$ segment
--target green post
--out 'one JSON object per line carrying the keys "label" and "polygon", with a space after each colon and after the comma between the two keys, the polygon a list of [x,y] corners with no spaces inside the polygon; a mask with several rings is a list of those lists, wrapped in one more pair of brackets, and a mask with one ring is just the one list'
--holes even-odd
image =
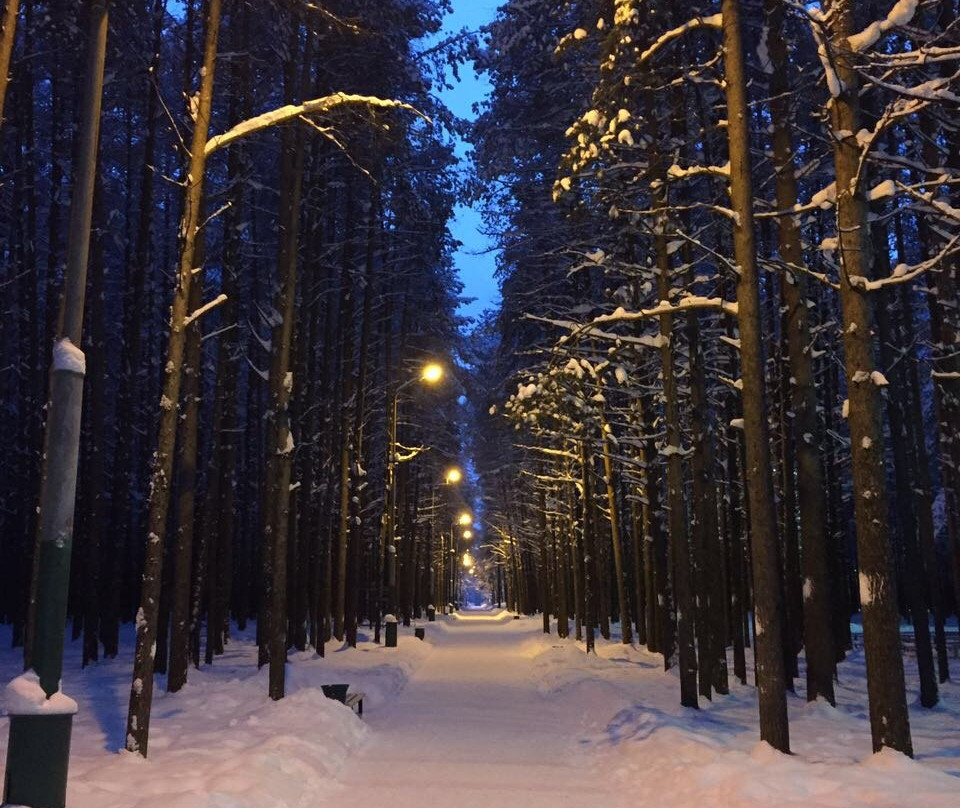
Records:
{"label": "green post", "polygon": [[32,808],[65,808],[65,802],[73,714],[56,714],[52,715],[11,715],[7,763],[4,784],[4,804],[28,806]]}
{"label": "green post", "polygon": [[385,626],[385,647],[392,648],[397,647],[398,629],[398,622],[395,616],[391,615],[386,615],[384,620]]}
{"label": "green post", "polygon": [[32,632],[33,650],[31,661],[43,693],[39,705],[16,705],[10,711],[11,717],[3,802],[34,808],[62,808],[65,804],[73,703],[68,710],[58,709],[52,698],[60,689],[77,481],[85,359],[80,351],[99,138],[108,24],[108,0],[88,0],[88,46],[81,102],[81,123],[71,202],[63,296],[52,363],[45,441],[45,455],[39,507],[38,564]]}

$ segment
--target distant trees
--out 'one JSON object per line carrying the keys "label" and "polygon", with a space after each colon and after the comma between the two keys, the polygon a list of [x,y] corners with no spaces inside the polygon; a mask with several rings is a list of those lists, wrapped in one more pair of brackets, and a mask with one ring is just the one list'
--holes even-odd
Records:
{"label": "distant trees", "polygon": [[[679,668],[682,705],[725,691],[726,649],[732,647],[735,674],[746,679],[745,648],[755,642],[762,738],[788,749],[784,689],[793,689],[804,649],[808,698],[834,699],[835,666],[850,646],[849,616],[863,614],[874,746],[911,751],[899,633],[900,614],[913,621],[924,705],[936,703],[935,672],[948,677],[942,613],[956,560],[956,486],[929,454],[957,431],[941,419],[953,372],[940,369],[941,322],[956,321],[953,133],[948,124],[955,82],[954,3],[831,3],[818,10],[779,2],[703,2],[686,6],[617,0],[566,4],[560,13],[535,4],[506,3],[490,30],[483,60],[505,66],[516,43],[527,43],[558,108],[519,133],[512,160],[497,149],[514,100],[541,87],[522,71],[493,70],[494,92],[477,128],[480,176],[488,182],[489,219],[501,233],[504,308],[486,336],[487,368],[478,371],[494,416],[480,419],[492,437],[502,411],[520,432],[508,471],[524,482],[491,510],[512,556],[532,572],[526,607],[561,614],[556,582],[538,587],[540,566],[556,567],[538,537],[544,514],[571,560],[568,583],[577,624],[616,617]],[[521,253],[514,245],[533,244],[552,217],[560,217],[550,248]],[[491,457],[480,465],[489,491],[506,469]],[[567,141],[559,155],[541,148],[564,128]],[[625,569],[627,604],[603,582],[619,581]],[[621,525],[643,539],[618,546]],[[614,498],[598,499],[610,480],[620,481]],[[592,435],[583,425],[594,419],[611,427]],[[509,205],[492,189],[510,188]],[[547,182],[556,204],[545,208]],[[529,150],[541,163],[517,160]]]}

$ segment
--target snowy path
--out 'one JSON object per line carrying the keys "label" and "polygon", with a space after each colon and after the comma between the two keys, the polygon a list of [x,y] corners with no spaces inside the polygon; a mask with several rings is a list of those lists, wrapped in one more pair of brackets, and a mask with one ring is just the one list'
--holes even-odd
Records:
{"label": "snowy path", "polygon": [[[426,624],[427,642],[416,641],[410,628],[402,628],[398,649],[376,645],[363,631],[358,648],[328,646],[325,658],[308,651],[290,654],[286,697],[277,703],[267,698],[267,668],[258,669],[253,626],[238,632],[216,664],[191,671],[188,686],[174,695],[158,689],[153,706],[149,760],[121,751],[132,660],[133,628],[125,626],[120,657],[81,669],[79,642],[68,643],[63,690],[79,702],[71,753],[68,805],[73,808],[568,808],[655,805],[659,808],[957,808],[960,778],[960,683],[945,683],[937,709],[918,708],[915,663],[906,667],[916,761],[890,751],[871,756],[863,653],[854,651],[840,667],[837,710],[823,703],[806,704],[802,693],[789,698],[792,756],[781,755],[758,741],[756,691],[733,681],[730,694],[693,710],[679,707],[676,672],[664,673],[660,656],[610,640],[598,640],[595,654],[585,654],[583,643],[543,635],[541,619],[470,613]],[[320,685],[344,681],[367,694],[364,720],[323,695]],[[0,626],[0,684],[20,674],[21,657],[10,645],[9,628]],[[0,780],[3,773],[9,722],[0,709]]]}
{"label": "snowy path", "polygon": [[367,747],[350,759],[339,778],[342,788],[330,802],[342,808],[379,806],[429,808],[444,806],[487,808],[492,805],[569,807],[602,805],[612,808],[627,804],[611,790],[614,785],[592,765],[593,753],[580,747],[591,723],[575,699],[540,695],[533,660],[523,647],[530,638],[529,625],[523,629],[508,617],[479,613],[445,623],[427,625],[434,648],[403,691],[391,703],[365,716],[374,736]]}

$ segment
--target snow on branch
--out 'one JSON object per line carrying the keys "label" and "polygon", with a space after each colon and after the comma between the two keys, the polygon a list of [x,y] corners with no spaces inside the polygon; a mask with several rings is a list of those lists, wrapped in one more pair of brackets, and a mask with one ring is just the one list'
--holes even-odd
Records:
{"label": "snow on branch", "polygon": [[187,327],[197,320],[205,314],[228,300],[227,294],[220,294],[219,296],[188,315],[184,320],[184,327]]}
{"label": "snow on branch", "polygon": [[627,311],[622,307],[618,307],[613,313],[595,318],[590,325],[596,325],[614,322],[625,322],[641,320],[695,309],[711,309],[735,316],[739,314],[738,304],[719,298],[710,298],[698,296],[689,296],[681,299],[676,306],[665,300],[660,302],[656,307],[634,311]]}
{"label": "snow on branch", "polygon": [[895,267],[891,275],[877,280],[870,280],[861,276],[850,276],[849,281],[851,286],[868,291],[876,291],[891,286],[910,282],[925,273],[943,264],[950,255],[957,251],[957,247],[960,242],[960,233],[951,239],[938,254],[923,262],[912,266],[900,264]]}
{"label": "snow on branch", "polygon": [[308,10],[316,12],[322,17],[331,22],[354,33],[361,33],[360,27],[333,13],[317,3],[309,2],[305,2],[304,7]]}
{"label": "snow on branch", "polygon": [[667,172],[667,176],[672,179],[682,179],[694,176],[706,175],[713,176],[717,176],[729,179],[731,170],[729,160],[725,165],[719,166],[710,166],[700,165],[684,168],[675,164],[669,167]]}
{"label": "snow on branch", "polygon": [[919,6],[919,0],[898,0],[885,19],[873,22],[862,31],[849,37],[848,42],[850,49],[855,52],[862,52],[874,45],[891,30],[908,25],[916,14]]}
{"label": "snow on branch", "polygon": [[394,458],[396,463],[402,463],[411,461],[418,457],[419,455],[428,451],[430,447],[408,447],[401,444],[397,444],[397,451]]}
{"label": "snow on branch", "polygon": [[404,109],[414,113],[430,123],[430,119],[411,105],[400,101],[382,99],[374,96],[356,95],[341,93],[335,94],[307,101],[298,105],[287,105],[251,118],[236,125],[226,132],[212,138],[208,141],[205,151],[207,157],[234,142],[256,132],[304,116],[325,114],[340,106],[355,105],[372,107]]}
{"label": "snow on branch", "polygon": [[722,28],[722,14],[718,13],[710,16],[694,18],[679,26],[663,34],[640,55],[639,61],[641,65],[647,61],[666,45],[689,32],[698,28],[705,27],[718,29]]}
{"label": "snow on branch", "polygon": [[647,336],[625,336],[593,327],[589,322],[585,324],[567,320],[562,320],[531,315],[526,315],[525,319],[544,323],[578,333],[585,337],[592,337],[632,345],[660,349],[663,345],[664,338],[659,335],[653,337]]}

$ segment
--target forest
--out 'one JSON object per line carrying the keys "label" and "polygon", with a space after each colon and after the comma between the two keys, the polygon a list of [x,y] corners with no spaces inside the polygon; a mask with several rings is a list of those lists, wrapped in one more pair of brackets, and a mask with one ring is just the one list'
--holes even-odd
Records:
{"label": "forest", "polygon": [[[124,626],[136,629],[124,747],[147,757],[154,686],[174,694],[252,626],[273,701],[284,699],[288,655],[381,640],[382,626],[460,607],[468,589],[594,651],[599,638],[647,648],[675,678],[677,703],[691,709],[728,696],[733,680],[756,687],[760,739],[790,752],[789,697],[838,704],[838,664],[864,651],[872,748],[913,753],[906,678],[919,677],[919,707],[933,710],[957,666],[960,595],[960,25],[956,0],[506,0],[481,32],[442,30],[450,0],[5,0],[0,38],[0,580],[0,621],[49,696],[58,690],[63,642],[80,643],[84,668],[121,655]],[[458,204],[478,206],[496,250],[499,305],[467,318],[451,222]],[[440,96],[469,64],[487,75],[492,89],[472,122],[453,115]],[[67,400],[77,428],[51,426]]]}

